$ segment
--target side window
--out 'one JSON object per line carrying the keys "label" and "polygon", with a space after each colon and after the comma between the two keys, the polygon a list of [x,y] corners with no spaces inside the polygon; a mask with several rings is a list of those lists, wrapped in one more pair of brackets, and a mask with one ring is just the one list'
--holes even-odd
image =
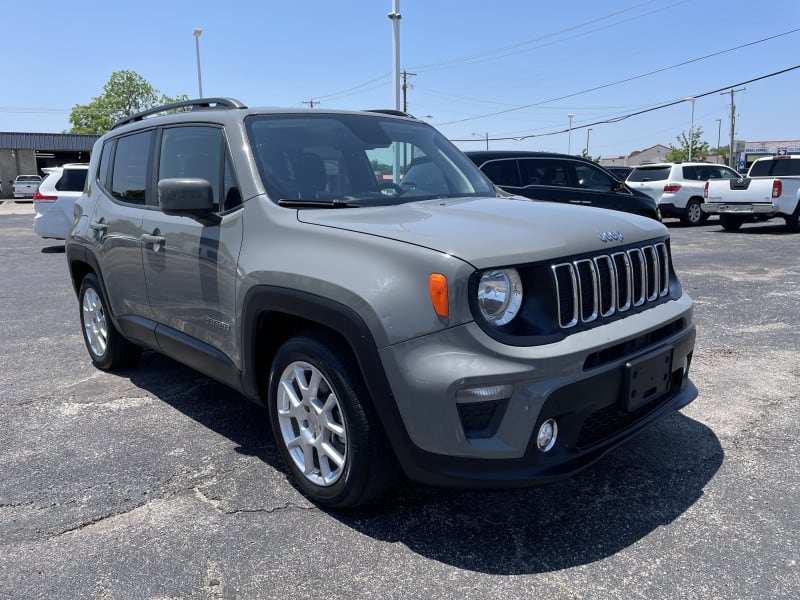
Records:
{"label": "side window", "polygon": [[98,168],[97,176],[97,180],[104,189],[110,190],[110,174],[111,158],[113,150],[114,141],[109,141],[104,143]]}
{"label": "side window", "polygon": [[553,159],[524,159],[519,161],[521,182],[523,186],[538,185],[564,187],[568,185],[568,178],[564,161]]}
{"label": "side window", "polygon": [[170,178],[196,178],[205,179],[212,184],[215,212],[220,208],[220,184],[222,180],[222,155],[223,143],[222,130],[216,127],[202,126],[188,126],[164,129],[162,133],[158,174],[158,180]]}
{"label": "side window", "polygon": [[483,165],[481,170],[487,175],[492,182],[498,185],[503,186],[520,187],[520,180],[516,159],[510,159],[508,160],[498,160],[489,162]]}
{"label": "side window", "polygon": [[64,168],[61,177],[54,187],[59,191],[83,192],[85,186],[88,170],[84,169]]}
{"label": "side window", "polygon": [[730,179],[736,179],[741,178],[739,174],[731,169],[724,167],[719,167],[719,173],[712,175],[713,178]]}
{"label": "side window", "polygon": [[148,131],[123,137],[117,140],[117,147],[114,159],[111,187],[111,192],[114,197],[124,202],[136,204],[146,204],[147,174],[147,167],[151,144],[152,132]]}
{"label": "side window", "polygon": [[682,169],[683,174],[683,178],[687,180],[697,180],[698,178],[697,168],[694,166],[683,166]]}
{"label": "side window", "polygon": [[577,163],[575,164],[576,186],[579,188],[606,192],[610,192],[612,188],[612,178],[604,172],[589,165]]}

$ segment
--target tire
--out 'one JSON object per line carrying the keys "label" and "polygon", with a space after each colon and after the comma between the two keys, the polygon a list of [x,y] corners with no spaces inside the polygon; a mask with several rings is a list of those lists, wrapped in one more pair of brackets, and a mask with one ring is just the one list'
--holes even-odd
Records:
{"label": "tire", "polygon": [[353,508],[375,498],[395,483],[399,470],[384,433],[370,402],[367,390],[350,349],[331,335],[320,333],[308,333],[291,338],[280,347],[271,365],[268,398],[268,411],[277,446],[300,491],[320,506],[336,509]]}
{"label": "tire", "polygon": [[117,368],[134,364],[141,354],[142,348],[125,339],[116,329],[111,320],[107,308],[107,303],[98,279],[95,274],[90,273],[83,278],[79,291],[80,316],[84,342],[95,366],[103,370],[112,370]]}
{"label": "tire", "polygon": [[720,223],[723,228],[727,231],[734,231],[740,228],[744,221],[744,217],[737,215],[724,214],[720,214]]}
{"label": "tire", "polygon": [[798,205],[795,209],[792,214],[786,217],[786,226],[789,232],[796,233],[800,233],[800,202],[798,202]]}
{"label": "tire", "polygon": [[689,199],[683,213],[680,218],[682,224],[689,226],[696,226],[700,225],[706,221],[708,217],[702,210],[701,206],[701,202],[696,199]]}

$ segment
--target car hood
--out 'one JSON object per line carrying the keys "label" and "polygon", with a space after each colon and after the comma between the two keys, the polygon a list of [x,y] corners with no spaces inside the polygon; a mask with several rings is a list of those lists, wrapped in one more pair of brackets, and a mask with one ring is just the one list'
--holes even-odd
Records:
{"label": "car hood", "polygon": [[[666,236],[666,229],[655,220],[616,211],[538,201],[512,196],[429,200],[399,205],[350,209],[299,209],[297,218],[302,222],[369,234],[426,247],[455,256],[479,268],[518,264],[583,253]],[[606,237],[609,241],[603,242],[600,237]],[[616,232],[608,237],[602,234]]]}

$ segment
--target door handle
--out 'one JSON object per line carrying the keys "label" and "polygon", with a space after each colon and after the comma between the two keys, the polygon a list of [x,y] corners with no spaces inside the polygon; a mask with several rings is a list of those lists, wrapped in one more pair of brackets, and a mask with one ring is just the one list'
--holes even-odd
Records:
{"label": "door handle", "polygon": [[166,241],[164,236],[152,235],[146,234],[142,234],[141,238],[145,243],[156,244],[162,244]]}
{"label": "door handle", "polygon": [[142,234],[141,238],[145,244],[151,244],[153,252],[159,252],[163,246],[166,240],[164,236],[158,235]]}

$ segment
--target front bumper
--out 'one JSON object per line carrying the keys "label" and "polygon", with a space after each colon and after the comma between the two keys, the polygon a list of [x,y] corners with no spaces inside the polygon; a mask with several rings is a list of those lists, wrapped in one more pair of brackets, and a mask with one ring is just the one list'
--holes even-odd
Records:
{"label": "front bumper", "polygon": [[773,215],[780,211],[773,203],[734,203],[712,202],[707,202],[701,205],[702,210],[709,214],[731,214],[754,215]]}
{"label": "front bumper", "polygon": [[[382,350],[382,358],[410,444],[397,454],[410,479],[434,485],[478,487],[518,486],[543,483],[571,476],[660,419],[690,403],[698,393],[687,377],[695,341],[695,329],[691,321],[691,300],[685,297],[605,326],[575,334],[558,343],[530,348],[510,348],[487,340],[474,323],[436,334],[440,339],[415,340]],[[664,387],[642,404],[630,406],[626,395],[630,388],[630,363],[654,354],[669,356],[669,369],[663,373]],[[495,412],[486,414],[485,428],[475,427],[464,414],[480,415],[481,411],[462,411],[469,404],[460,393],[467,389],[498,389],[504,386],[513,390],[507,397],[496,401]],[[554,447],[544,454],[536,446],[536,434],[546,419],[555,419],[559,430]]]}

